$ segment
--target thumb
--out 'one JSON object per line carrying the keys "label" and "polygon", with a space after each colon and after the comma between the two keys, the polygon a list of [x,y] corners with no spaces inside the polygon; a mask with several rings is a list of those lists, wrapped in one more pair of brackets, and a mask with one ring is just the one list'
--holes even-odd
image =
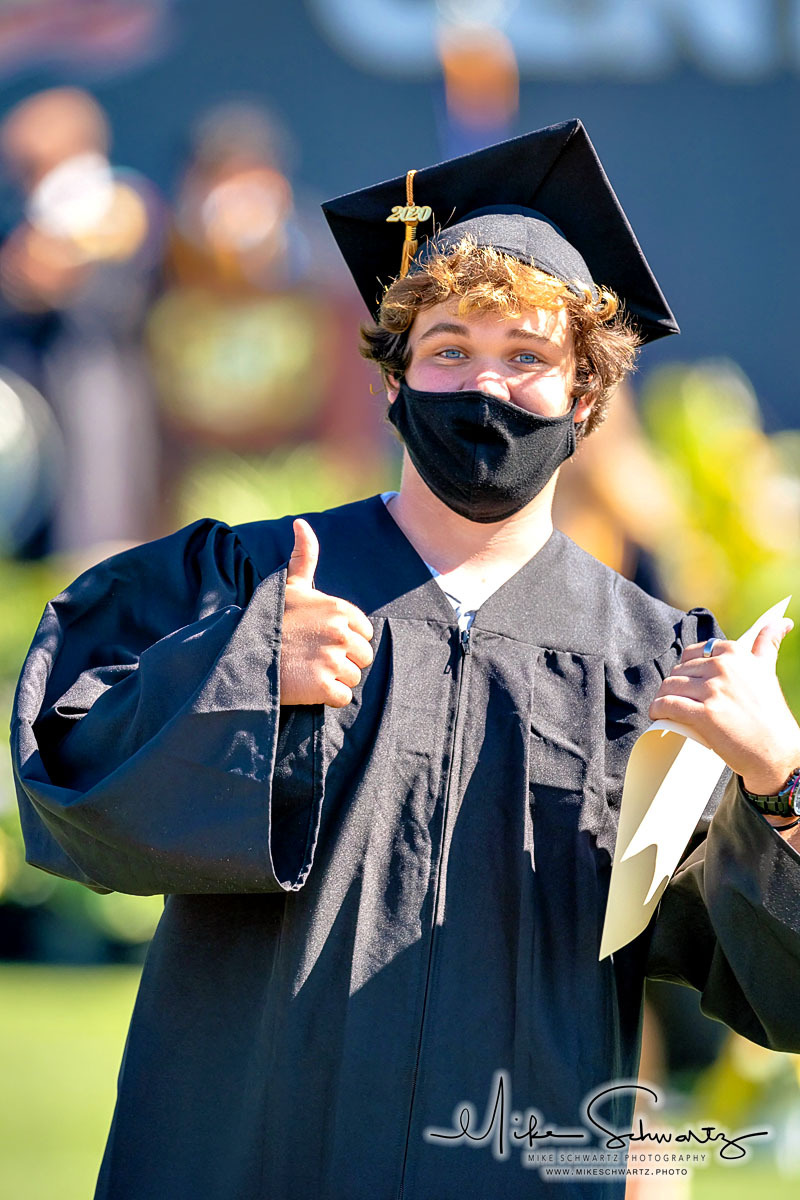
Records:
{"label": "thumb", "polygon": [[779,621],[771,621],[760,630],[753,645],[752,653],[760,658],[771,661],[773,665],[777,662],[778,653],[783,639],[787,633],[793,629],[794,623],[791,619],[785,618]]}
{"label": "thumb", "polygon": [[314,577],[319,555],[319,545],[317,537],[308,522],[302,519],[297,519],[292,523],[295,537],[293,550],[289,562],[287,576],[287,582],[302,583],[313,589]]}

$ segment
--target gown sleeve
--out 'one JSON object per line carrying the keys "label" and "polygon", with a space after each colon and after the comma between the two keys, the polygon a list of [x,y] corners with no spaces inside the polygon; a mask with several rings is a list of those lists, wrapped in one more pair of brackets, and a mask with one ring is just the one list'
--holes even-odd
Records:
{"label": "gown sleeve", "polygon": [[701,992],[701,1010],[754,1042],[779,1051],[800,1052],[800,1024],[796,1016],[800,999],[800,856],[744,798],[738,777],[732,775],[703,842],[680,865],[663,896],[653,931],[648,967],[648,976],[690,986]]}
{"label": "gown sleeve", "polygon": [[131,894],[273,892],[299,889],[310,870],[322,800],[319,710],[311,709],[280,719],[279,668],[286,563],[261,578],[236,533],[221,522],[202,520],[170,536],[119,554],[89,570],[47,605],[22,670],[15,697],[11,731],[12,759],[28,863],[101,892],[114,890]]}
{"label": "gown sleeve", "polygon": [[[740,780],[728,771],[710,802],[686,854],[665,891],[651,929],[647,976],[692,987],[701,993],[701,1011],[751,1040],[774,1050],[800,1052],[800,1024],[797,1019],[797,1006],[800,1001],[800,856],[743,796]],[[685,618],[675,653],[690,643],[725,636],[706,610],[694,610]],[[658,674],[666,674],[670,663],[662,663]]]}

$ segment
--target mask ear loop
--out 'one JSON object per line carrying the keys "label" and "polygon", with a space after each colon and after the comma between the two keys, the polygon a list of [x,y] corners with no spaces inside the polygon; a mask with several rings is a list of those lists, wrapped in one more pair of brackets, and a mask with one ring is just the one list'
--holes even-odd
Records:
{"label": "mask ear loop", "polygon": [[583,435],[582,431],[585,423],[588,417],[581,421],[576,421],[574,416],[580,397],[575,396],[573,400],[572,407],[570,411],[572,416],[572,437],[574,442],[573,453],[567,461],[571,463],[574,462],[574,454]]}

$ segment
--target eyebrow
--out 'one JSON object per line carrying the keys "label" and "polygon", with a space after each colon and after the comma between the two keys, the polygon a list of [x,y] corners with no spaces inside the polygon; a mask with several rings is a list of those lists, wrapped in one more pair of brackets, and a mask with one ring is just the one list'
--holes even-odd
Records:
{"label": "eyebrow", "polygon": [[[439,322],[433,326],[420,336],[417,344],[421,345],[425,341],[439,335],[448,334],[469,338],[471,330],[465,325],[449,322]],[[516,340],[520,339],[548,346],[554,346],[552,339],[520,327],[507,330],[506,340]]]}

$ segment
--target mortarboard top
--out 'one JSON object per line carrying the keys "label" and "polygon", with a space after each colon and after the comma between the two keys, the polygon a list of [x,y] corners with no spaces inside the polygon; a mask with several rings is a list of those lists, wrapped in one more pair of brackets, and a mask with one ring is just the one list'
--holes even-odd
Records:
{"label": "mortarboard top", "polygon": [[[645,342],[680,331],[607,178],[593,146],[580,120],[572,119],[415,172],[411,186],[418,217],[430,213],[418,226],[419,250],[411,263],[411,271],[423,264],[429,248],[428,237],[445,249],[465,234],[570,283],[607,286],[618,295]],[[371,313],[376,315],[386,287],[400,272],[409,197],[406,175],[333,199],[322,206],[333,234]]]}

